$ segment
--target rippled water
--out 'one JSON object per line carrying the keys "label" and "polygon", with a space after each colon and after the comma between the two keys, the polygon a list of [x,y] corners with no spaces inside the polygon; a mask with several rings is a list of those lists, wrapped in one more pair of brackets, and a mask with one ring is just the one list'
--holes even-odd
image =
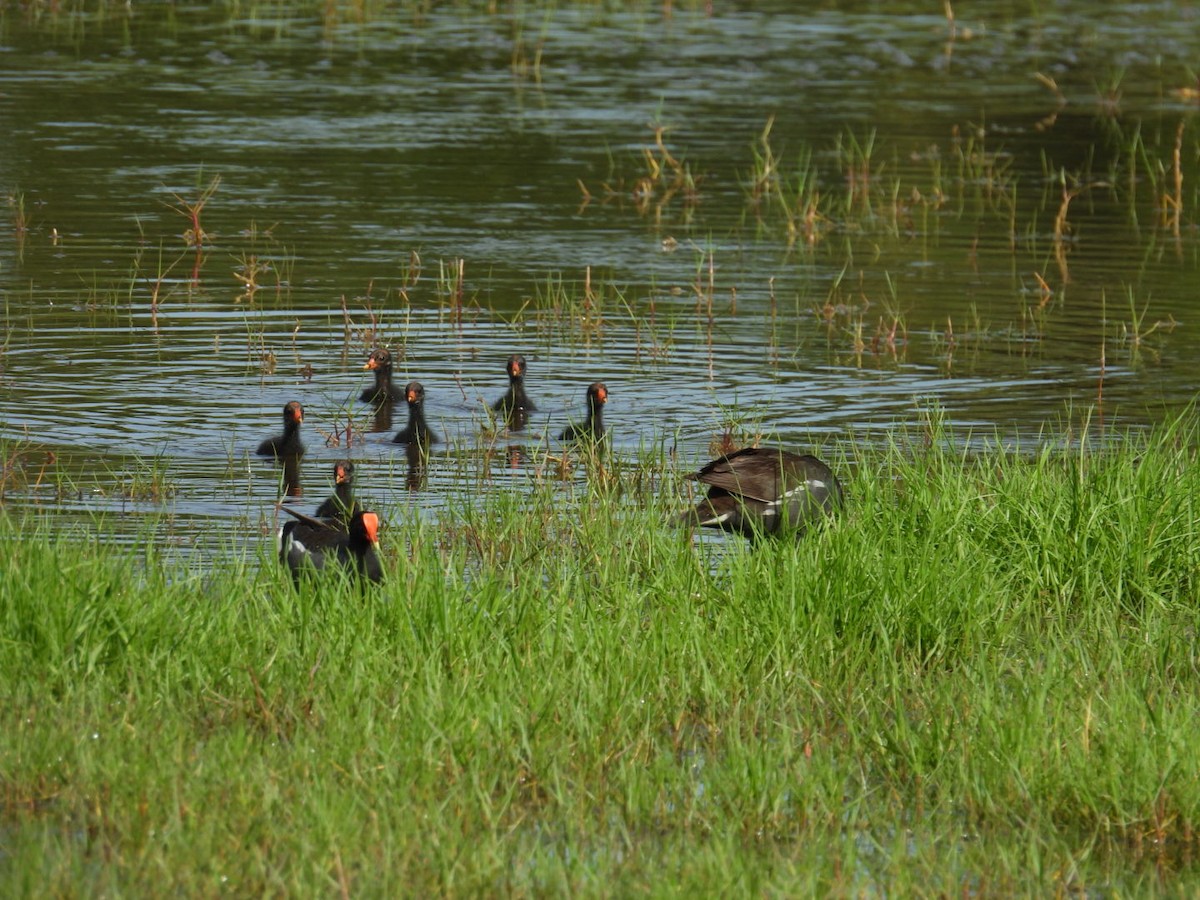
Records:
{"label": "rippled water", "polygon": [[[796,447],[882,436],[936,404],[960,430],[1024,441],[1072,422],[1147,424],[1190,401],[1195,388],[1197,249],[1197,9],[1176,3],[1113,4],[1101,18],[1082,2],[1031,10],[999,2],[974,4],[952,23],[920,6],[836,3],[804,12],[789,3],[528,4],[498,12],[467,2],[434,8],[337,6],[327,19],[279,4],[103,5],[84,14],[0,4],[0,186],[11,199],[0,221],[0,290],[5,310],[0,397],[8,497],[58,508],[169,513],[171,540],[259,533],[278,491],[278,470],[251,455],[290,398],[306,404],[305,506],[327,493],[329,462],[348,452],[364,463],[362,493],[383,503],[437,510],[449,492],[496,489],[476,477],[490,446],[527,445],[530,460],[582,406],[586,384],[602,378],[612,390],[607,415],[618,455],[665,441],[690,466],[731,419]],[[361,363],[377,343],[401,355],[396,378],[426,384],[430,419],[446,437],[417,485],[390,433],[356,397],[366,382]],[[504,391],[504,360],[515,351],[530,359],[529,391],[542,407],[525,434],[489,437],[485,405]],[[784,191],[798,193],[802,158],[810,158],[817,213],[790,238],[780,203],[753,199],[755,163],[770,147]],[[189,247],[180,209],[220,178],[199,218],[208,240]],[[673,161],[690,174],[694,189],[638,184]],[[324,446],[352,422],[354,446]]]}

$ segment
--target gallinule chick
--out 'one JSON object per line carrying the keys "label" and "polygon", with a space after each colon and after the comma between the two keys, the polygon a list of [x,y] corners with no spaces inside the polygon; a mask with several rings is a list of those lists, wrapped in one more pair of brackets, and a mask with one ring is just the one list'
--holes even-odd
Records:
{"label": "gallinule chick", "polygon": [[605,429],[602,417],[603,406],[607,401],[609,393],[605,384],[601,382],[594,382],[587,388],[587,399],[588,411],[585,421],[581,424],[572,424],[562,431],[559,436],[559,440],[564,442],[585,441],[598,442],[604,437]]}
{"label": "gallinule chick", "polygon": [[397,443],[412,443],[426,447],[439,440],[435,432],[431,430],[425,420],[423,409],[425,398],[425,390],[419,382],[413,381],[406,385],[404,394],[409,410],[409,423],[395,435],[393,441]]}
{"label": "gallinule chick", "polygon": [[303,410],[301,404],[296,401],[292,401],[283,406],[283,415],[284,431],[280,436],[267,439],[261,442],[257,449],[256,453],[261,456],[288,457],[297,457],[302,455],[305,449],[300,437],[300,429],[303,419]]}
{"label": "gallinule chick", "polygon": [[708,497],[682,516],[681,523],[716,528],[740,534],[752,540],[759,536],[789,530],[801,532],[810,524],[832,513],[843,502],[842,488],[836,476],[824,462],[810,455],[798,455],[781,449],[764,447],[743,449],[720,457],[687,478],[709,485]]}
{"label": "gallinule chick", "polygon": [[377,513],[357,509],[346,526],[329,519],[315,519],[282,506],[295,520],[284,524],[279,535],[280,561],[289,568],[297,587],[305,570],[311,568],[319,571],[333,565],[345,567],[357,577],[375,583],[383,581],[382,566],[377,552],[379,521]]}
{"label": "gallinule chick", "polygon": [[521,355],[515,354],[508,358],[506,369],[509,377],[509,387],[506,393],[492,405],[492,410],[510,415],[516,411],[536,411],[537,407],[525,393],[523,382],[527,367],[525,358]]}
{"label": "gallinule chick", "polygon": [[319,505],[315,513],[315,517],[332,519],[342,523],[348,523],[352,517],[361,507],[353,497],[353,482],[354,464],[348,460],[340,460],[334,464],[335,486],[334,493]]}
{"label": "gallinule chick", "polygon": [[375,381],[373,386],[363,390],[359,399],[364,402],[382,404],[396,402],[402,398],[403,394],[392,380],[392,363],[391,356],[388,350],[381,348],[377,348],[370,353],[363,368],[374,372]]}

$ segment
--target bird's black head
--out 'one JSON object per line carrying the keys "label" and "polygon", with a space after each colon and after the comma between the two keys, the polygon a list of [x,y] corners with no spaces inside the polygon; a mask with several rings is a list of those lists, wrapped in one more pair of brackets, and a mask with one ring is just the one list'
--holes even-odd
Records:
{"label": "bird's black head", "polygon": [[363,368],[373,370],[381,370],[385,372],[390,372],[391,366],[391,360],[390,353],[385,349],[381,348],[377,348],[370,353]]}
{"label": "bird's black head", "polygon": [[608,398],[609,393],[605,384],[601,382],[595,382],[588,387],[587,393],[588,403],[592,408],[597,409],[606,403]]}
{"label": "bird's black head", "polygon": [[379,544],[379,516],[374,512],[358,510],[352,518],[349,524],[349,535],[351,539],[360,542],[375,545]]}

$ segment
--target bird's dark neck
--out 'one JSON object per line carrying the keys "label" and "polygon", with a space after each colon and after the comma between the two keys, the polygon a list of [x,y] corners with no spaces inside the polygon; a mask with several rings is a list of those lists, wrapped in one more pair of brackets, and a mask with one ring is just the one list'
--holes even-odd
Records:
{"label": "bird's dark neck", "polygon": [[589,410],[585,428],[594,434],[598,434],[602,432],[604,428],[603,421],[603,407],[597,404],[589,405]]}
{"label": "bird's dark neck", "polygon": [[418,435],[428,433],[429,428],[425,420],[423,409],[423,403],[413,403],[409,405],[409,427],[414,435]]}

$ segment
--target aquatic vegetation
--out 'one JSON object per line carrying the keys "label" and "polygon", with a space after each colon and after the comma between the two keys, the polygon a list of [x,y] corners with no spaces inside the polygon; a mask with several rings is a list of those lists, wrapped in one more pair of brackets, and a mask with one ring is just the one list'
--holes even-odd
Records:
{"label": "aquatic vegetation", "polygon": [[465,259],[459,258],[450,260],[439,260],[436,287],[439,309],[445,321],[454,326],[463,325],[464,307],[468,301],[465,295]]}
{"label": "aquatic vegetation", "polygon": [[174,192],[170,192],[176,204],[165,204],[171,209],[186,219],[189,226],[181,235],[186,247],[198,250],[207,243],[211,243],[213,239],[202,227],[200,217],[205,207],[219,188],[222,176],[218,175],[213,177],[194,199],[188,200]]}
{"label": "aquatic vegetation", "polygon": [[1128,317],[1120,320],[1117,324],[1116,344],[1126,349],[1131,363],[1139,362],[1141,352],[1145,350],[1157,359],[1160,355],[1159,348],[1151,347],[1149,339],[1157,334],[1160,339],[1166,334],[1174,330],[1178,323],[1173,316],[1152,321],[1147,320],[1150,304],[1149,298],[1139,308],[1136,297],[1131,289],[1127,289]]}
{"label": "aquatic vegetation", "polygon": [[20,239],[30,230],[30,217],[26,206],[24,193],[16,192],[7,197],[7,204],[11,210],[13,229]]}
{"label": "aquatic vegetation", "polygon": [[610,174],[597,191],[590,190],[581,178],[577,183],[583,195],[584,207],[595,196],[599,195],[602,203],[630,202],[638,214],[660,225],[664,220],[664,214],[672,208],[676,199],[680,201],[681,211],[680,220],[687,223],[701,198],[700,186],[704,177],[694,173],[692,163],[668,148],[665,142],[668,126],[657,124],[653,126],[654,144],[642,146],[639,156],[641,173],[625,173],[624,165],[610,160]]}
{"label": "aquatic vegetation", "polygon": [[30,438],[14,439],[0,436],[0,501],[3,501],[10,491],[37,491],[42,484],[48,470],[56,461],[55,454],[37,445]]}
{"label": "aquatic vegetation", "polygon": [[[178,487],[170,472],[170,462],[161,455],[148,460],[137,458],[121,470],[107,473],[107,481],[113,484],[116,494],[125,499],[150,503],[160,503],[173,497]],[[105,489],[99,485],[93,490],[101,494]]]}
{"label": "aquatic vegetation", "polygon": [[526,307],[531,309],[539,326],[553,332],[556,337],[569,338],[573,335],[584,344],[603,338],[606,324],[606,299],[610,289],[615,287],[605,283],[597,286],[593,281],[591,268],[584,269],[583,285],[565,283],[561,273],[550,273],[542,284],[536,286],[531,301]]}

